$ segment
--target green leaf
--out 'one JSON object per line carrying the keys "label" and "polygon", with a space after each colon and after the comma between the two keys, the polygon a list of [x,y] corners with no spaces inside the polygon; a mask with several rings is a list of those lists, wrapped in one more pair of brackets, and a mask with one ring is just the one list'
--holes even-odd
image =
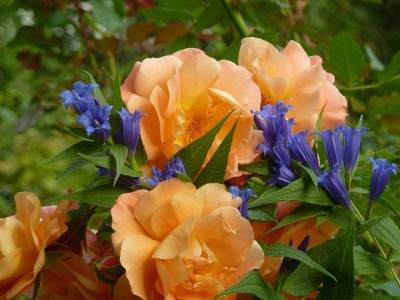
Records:
{"label": "green leaf", "polygon": [[253,209],[249,209],[248,212],[248,219],[258,221],[271,221],[275,222],[277,221],[275,216],[276,206],[276,205],[272,204],[274,205],[267,205]]}
{"label": "green leaf", "polygon": [[286,299],[282,295],[275,292],[270,284],[263,279],[257,270],[251,270],[241,281],[232,286],[216,295],[215,298],[234,293],[244,293],[254,295],[263,300],[282,300]]}
{"label": "green leaf", "polygon": [[346,32],[342,32],[333,38],[331,47],[330,56],[331,57],[330,64],[331,70],[339,80],[341,82],[346,85],[350,87],[354,82],[358,80],[365,67],[365,55],[361,47],[355,42],[350,34]]}
{"label": "green leaf", "polygon": [[93,135],[89,136],[87,136],[87,132],[86,132],[85,128],[80,127],[76,127],[67,125],[66,128],[67,130],[78,137],[82,138],[87,141],[97,141],[95,137]]}
{"label": "green leaf", "polygon": [[368,231],[379,240],[384,242],[396,252],[400,252],[400,230],[399,228],[394,222],[391,218],[387,217],[381,221],[377,224],[370,228]]}
{"label": "green leaf", "polygon": [[202,171],[194,182],[195,186],[198,187],[211,182],[214,183],[223,183],[228,163],[228,159],[238,119],[237,119],[235,123],[214,154]]}
{"label": "green leaf", "polygon": [[[106,100],[103,95],[98,86],[96,86],[93,90],[93,94],[95,99],[97,99],[100,103],[100,104],[104,105],[108,105],[107,101]],[[93,77],[88,71],[84,70],[83,71],[89,76],[91,83],[92,83],[98,84],[97,83]]]}
{"label": "green leaf", "polygon": [[139,167],[140,167],[146,163],[147,159],[147,154],[145,150],[141,139],[140,138],[138,145],[134,154],[134,158],[138,166]]}
{"label": "green leaf", "polygon": [[64,199],[71,200],[75,200],[97,206],[108,208],[112,208],[115,203],[115,201],[121,194],[125,193],[130,192],[130,190],[117,186],[113,187],[112,185],[103,185],[80,191],[68,194],[61,195],[50,198],[45,200],[44,203],[48,205],[51,204],[55,204]]}
{"label": "green leaf", "polygon": [[284,226],[291,224],[297,221],[314,217],[319,216],[327,215],[329,213],[330,209],[325,207],[322,207],[318,205],[314,205],[305,203],[303,203],[283,219],[274,227],[270,230],[272,231]]}
{"label": "green leaf", "polygon": [[346,229],[350,226],[351,222],[351,216],[349,212],[349,211],[341,206],[334,206],[328,215],[326,219],[328,221],[336,225],[337,226],[342,229]]}
{"label": "green leaf", "polygon": [[[117,172],[117,171],[114,160],[110,157],[100,157],[88,156],[81,154],[79,154],[81,157],[92,162],[101,167]],[[140,177],[144,174],[140,171],[135,171],[131,169],[124,165],[125,166],[122,166],[121,174],[123,175],[127,175],[133,177]]]}
{"label": "green leaf", "polygon": [[179,151],[173,156],[180,158],[183,162],[188,176],[193,180],[202,166],[204,161],[211,146],[216,136],[222,127],[233,111],[232,111],[226,116],[214,127],[206,134],[198,139],[194,141]]}
{"label": "green leaf", "polygon": [[102,151],[104,147],[97,142],[83,141],[81,141],[71,146],[59,153],[43,161],[39,162],[39,165],[51,162],[69,159],[76,159],[80,158],[80,157],[77,152],[87,155],[100,152]]}
{"label": "green leaf", "polygon": [[318,190],[318,177],[315,172],[314,170],[309,167],[307,167],[298,162],[294,160],[292,160],[292,164],[294,168],[295,173],[299,175],[299,176],[303,178],[307,176],[308,177],[311,179],[316,189]]}
{"label": "green leaf", "polygon": [[226,14],[225,10],[220,1],[216,0],[212,1],[211,1],[207,8],[206,7],[198,18],[197,17],[195,28],[196,31],[200,31],[204,29],[209,28],[216,24],[226,16]]}
{"label": "green leaf", "polygon": [[357,234],[359,234],[359,235],[363,233],[371,228],[382,221],[384,219],[388,217],[386,216],[381,216],[372,220],[367,221],[361,225],[357,227]]}
{"label": "green leaf", "polygon": [[358,288],[355,289],[354,299],[357,300],[398,300],[398,297],[389,296],[389,295],[376,294],[372,293],[371,292],[364,289]]}
{"label": "green leaf", "polygon": [[386,207],[387,208],[391,211],[398,216],[400,216],[400,201],[394,195],[387,191],[384,191],[379,199],[379,203]]}
{"label": "green leaf", "polygon": [[[325,162],[326,158],[326,156],[324,144],[322,140],[319,136],[318,134],[315,134],[314,137],[315,138],[314,149],[317,154],[319,158],[320,162]],[[322,119],[323,113],[327,103],[327,101],[326,101],[319,115],[316,123],[316,127],[315,132],[318,133],[320,132],[320,130]]]}
{"label": "green leaf", "polygon": [[58,179],[67,175],[83,167],[84,166],[89,164],[89,161],[81,158],[80,159],[76,159],[71,162],[62,172],[58,174],[55,178]]}
{"label": "green leaf", "polygon": [[324,268],[309,257],[306,253],[291,246],[281,243],[278,243],[270,245],[260,244],[260,245],[264,252],[264,256],[282,257],[286,257],[297,260],[305,264],[311,268],[316,270],[328,276],[336,282],[336,278],[329,272]]}
{"label": "green leaf", "polygon": [[359,275],[370,274],[381,274],[390,271],[391,267],[390,263],[386,262],[384,258],[376,254],[366,252],[360,247],[356,247],[354,250],[354,260],[355,274]]}
{"label": "green leaf", "polygon": [[249,208],[255,207],[267,204],[274,203],[282,201],[298,201],[313,204],[325,206],[330,206],[335,205],[325,192],[321,189],[316,190],[314,186],[308,182],[301,178],[300,178],[287,186],[274,192],[267,191],[262,194],[259,198],[249,204]]}
{"label": "green leaf", "polygon": [[331,300],[341,300],[343,299],[350,300],[354,299],[354,266],[353,251],[355,239],[355,216],[353,213],[352,223],[348,230],[344,235],[340,243],[339,249],[336,253],[333,260],[330,263],[328,269],[336,278],[338,282],[334,282],[330,277],[325,277],[323,286],[317,298],[318,299]]}
{"label": "green leaf", "polygon": [[361,130],[363,121],[363,115],[360,115],[359,121],[358,122],[356,126],[357,131],[358,130]]}
{"label": "green leaf", "polygon": [[193,21],[193,16],[189,11],[185,10],[178,10],[162,7],[153,7],[149,8],[142,8],[138,9],[138,13],[144,16],[151,18],[158,19],[166,21],[176,20],[179,21]]}
{"label": "green leaf", "polygon": [[118,130],[120,126],[121,120],[120,116],[117,112],[122,110],[123,106],[124,108],[124,103],[121,96],[121,88],[120,80],[119,67],[117,64],[115,78],[113,82],[112,83],[112,88],[113,92],[112,97],[112,103],[111,101],[112,109],[110,115],[110,124],[112,129],[111,131],[111,135],[114,135]]}
{"label": "green leaf", "polygon": [[239,166],[239,170],[245,171],[247,172],[266,176],[270,174],[270,173],[267,161],[261,161],[263,162],[258,162],[246,165],[241,165]]}
{"label": "green leaf", "polygon": [[122,172],[122,170],[125,165],[126,159],[128,154],[128,150],[127,146],[123,145],[116,144],[116,145],[109,146],[110,149],[115,160],[116,166],[116,174],[114,180],[114,187],[116,183]]}

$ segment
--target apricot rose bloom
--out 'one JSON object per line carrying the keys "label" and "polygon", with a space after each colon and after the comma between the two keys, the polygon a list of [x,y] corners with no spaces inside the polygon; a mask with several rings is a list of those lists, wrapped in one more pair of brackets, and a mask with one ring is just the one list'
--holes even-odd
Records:
{"label": "apricot rose bloom", "polygon": [[276,104],[278,100],[284,101],[285,105],[290,105],[295,109],[289,110],[287,117],[294,117],[296,123],[293,127],[294,132],[298,132],[309,128],[309,134],[314,132],[316,122],[321,111],[325,104],[321,125],[321,130],[328,129],[334,129],[336,125],[344,123],[346,115],[347,102],[345,98],[333,84],[335,80],[333,75],[325,71],[322,67],[322,59],[318,56],[313,56],[309,57],[300,44],[294,41],[290,41],[282,51],[278,51],[273,45],[261,39],[251,37],[243,39],[239,54],[239,65],[244,67],[254,75],[254,80],[260,88],[262,96],[262,105],[271,104]]}
{"label": "apricot rose bloom", "polygon": [[66,222],[70,219],[66,212],[71,206],[73,202],[67,201],[61,201],[58,207],[54,206],[42,208],[38,197],[31,193],[25,192],[16,193],[15,199],[16,207],[16,215],[0,219],[0,298],[10,299],[22,293],[31,287],[37,275],[44,265],[45,261],[45,248],[52,243],[64,233],[67,229]]}
{"label": "apricot rose bloom", "polygon": [[141,118],[141,136],[148,158],[148,166],[155,165],[160,168],[178,151],[186,145],[204,135],[232,110],[236,109],[217,136],[208,156],[213,154],[236,120],[239,117],[229,157],[226,179],[240,174],[238,170],[238,163],[249,163],[259,154],[254,151],[258,142],[254,136],[252,127],[253,119],[251,111],[259,110],[261,98],[259,89],[252,79],[252,75],[245,69],[227,60],[218,61],[206,55],[200,49],[185,49],[172,55],[156,58],[146,59],[142,62],[136,62],[131,72],[121,88],[122,97],[129,111],[139,110],[147,116]]}
{"label": "apricot rose bloom", "polygon": [[[141,190],[121,195],[111,211],[113,221],[112,226],[115,232],[112,236],[113,245],[122,265],[125,269],[131,292],[143,299],[211,299],[218,293],[241,280],[252,269],[259,268],[264,260],[263,251],[254,239],[253,231],[249,221],[243,218],[237,208],[242,200],[237,197],[233,199],[222,184],[207,184],[197,189],[193,184],[174,179],[159,183],[152,191]],[[234,299],[236,295],[229,295],[224,299]]]}
{"label": "apricot rose bloom", "polygon": [[107,300],[111,299],[110,288],[104,283],[100,282],[94,269],[87,264],[81,256],[70,252],[67,252],[52,263],[50,267],[46,269],[42,272],[42,284],[36,299],[41,300],[57,299],[58,300],[68,300],[72,299],[77,300]]}

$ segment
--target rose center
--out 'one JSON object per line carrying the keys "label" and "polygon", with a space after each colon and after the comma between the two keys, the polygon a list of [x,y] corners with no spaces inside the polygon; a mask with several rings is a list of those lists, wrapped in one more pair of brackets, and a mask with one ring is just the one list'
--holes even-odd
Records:
{"label": "rose center", "polygon": [[208,130],[208,118],[198,116],[193,108],[189,108],[184,110],[185,121],[183,122],[182,126],[184,130],[184,144],[188,144],[200,137],[204,135]]}

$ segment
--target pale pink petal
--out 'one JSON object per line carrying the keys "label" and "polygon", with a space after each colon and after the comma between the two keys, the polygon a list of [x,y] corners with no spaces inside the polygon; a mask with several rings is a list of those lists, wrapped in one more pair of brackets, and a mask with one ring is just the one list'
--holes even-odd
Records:
{"label": "pale pink petal", "polygon": [[178,58],[179,60],[184,61],[188,56],[193,55],[197,55],[204,54],[204,51],[200,50],[202,49],[194,48],[187,48],[176,52],[172,54],[173,56]]}
{"label": "pale pink petal", "polygon": [[141,62],[136,62],[133,68],[121,87],[121,95],[124,102],[126,105],[129,100],[132,94],[136,94],[136,90],[135,86],[136,78],[138,72],[141,66]]}

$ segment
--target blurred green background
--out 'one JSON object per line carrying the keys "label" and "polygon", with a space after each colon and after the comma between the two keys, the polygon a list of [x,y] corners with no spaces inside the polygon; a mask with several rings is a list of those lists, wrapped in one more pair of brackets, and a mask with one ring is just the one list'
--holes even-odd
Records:
{"label": "blurred green background", "polygon": [[[217,59],[229,59],[236,62],[241,38],[245,34],[239,30],[232,18],[232,14],[244,21],[250,34],[264,39],[282,48],[292,39],[300,42],[309,54],[319,54],[323,59],[325,69],[335,74],[338,86],[349,102],[349,124],[356,123],[360,115],[364,114],[364,125],[371,129],[363,136],[363,152],[365,156],[373,150],[388,148],[391,160],[398,163],[397,150],[400,144],[400,17],[400,1],[394,0],[236,0],[91,0],[87,1],[45,0],[0,0],[0,217],[13,213],[13,195],[19,191],[35,192],[41,199],[90,186],[96,172],[93,167],[59,177],[67,166],[62,162],[43,164],[38,163],[73,144],[78,140],[65,130],[65,125],[73,124],[76,117],[71,110],[65,110],[59,98],[61,92],[72,87],[76,80],[90,81],[83,70],[89,71],[100,85],[105,96],[111,92],[104,69],[114,76],[117,62],[124,80],[135,62],[151,56],[162,56],[187,47],[201,48]],[[398,178],[391,178],[392,192],[400,191]]]}

